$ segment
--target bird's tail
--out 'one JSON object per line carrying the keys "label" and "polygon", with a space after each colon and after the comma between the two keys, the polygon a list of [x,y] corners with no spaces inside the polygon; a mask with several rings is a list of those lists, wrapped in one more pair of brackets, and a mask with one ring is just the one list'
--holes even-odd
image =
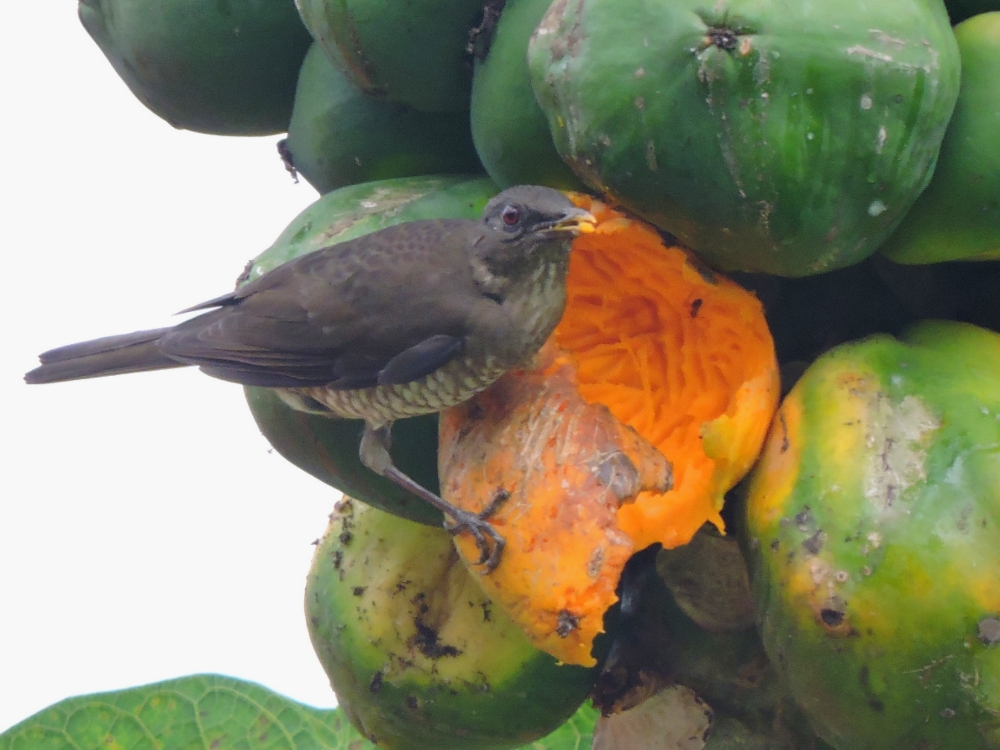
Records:
{"label": "bird's tail", "polygon": [[184,364],[171,359],[162,354],[158,345],[159,338],[171,328],[162,328],[102,338],[70,345],[47,351],[39,356],[41,365],[24,376],[25,381],[30,384],[52,383],[80,379],[185,366]]}

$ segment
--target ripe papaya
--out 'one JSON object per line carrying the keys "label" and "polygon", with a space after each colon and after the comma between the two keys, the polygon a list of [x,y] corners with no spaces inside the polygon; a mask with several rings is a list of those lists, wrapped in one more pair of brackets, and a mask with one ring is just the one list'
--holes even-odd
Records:
{"label": "ripe papaya", "polygon": [[290,119],[298,71],[311,40],[296,11],[294,0],[222,0],[213,3],[196,0],[80,0],[78,10],[80,21],[136,97],[153,112],[177,128],[222,135],[265,135],[286,131]]}
{"label": "ripe papaya", "polygon": [[872,254],[902,218],[930,178],[959,87],[960,56],[941,0],[844,1],[833,3],[750,0],[726,0],[708,4],[698,0],[555,0],[529,43],[529,64],[535,95],[546,114],[558,152],[590,188],[604,192],[632,212],[676,236],[714,266],[725,270],[758,271],[787,276],[804,276],[851,265]]}
{"label": "ripe papaya", "polygon": [[1000,11],[975,16],[959,24],[954,30],[961,54],[962,64],[961,88],[954,113],[945,135],[936,169],[930,183],[881,251],[897,263],[928,263],[962,259],[983,260],[1000,259],[1000,15]]}
{"label": "ripe papaya", "polygon": [[332,62],[344,66],[344,70],[363,91],[390,101],[405,104],[422,111],[468,111],[472,70],[466,52],[470,30],[478,24],[483,14],[483,0],[411,0],[405,3],[394,0],[296,0],[303,21],[315,40],[326,50]]}
{"label": "ripe papaya", "polygon": [[286,144],[288,155],[294,167],[319,193],[326,193],[343,186],[391,178],[443,173],[465,174],[482,170],[472,141],[468,113],[439,113],[421,112],[368,95],[360,89],[314,43],[302,64]]}
{"label": "ripe papaya", "polygon": [[[478,218],[487,200],[498,191],[489,178],[445,175],[402,178],[346,187],[326,194],[297,216],[271,246],[249,264],[242,281],[256,278],[282,263],[312,251],[398,223],[425,218]],[[276,450],[290,462],[324,482],[367,503],[415,521],[440,526],[441,514],[388,480],[373,473],[359,462],[358,451],[363,425],[361,421],[332,419],[293,411],[267,389],[247,387],[247,401],[260,430]],[[437,416],[429,415],[400,421],[394,428],[393,458],[401,469],[432,491],[437,491]]]}
{"label": "ripe papaya", "polygon": [[527,48],[529,39],[552,0],[507,0],[489,42],[486,54],[476,62],[472,85],[470,114],[473,142],[487,173],[503,188],[518,184],[541,184],[567,190],[583,190],[582,185],[556,151],[545,116],[534,96],[527,64]]}
{"label": "ripe papaya", "polygon": [[784,400],[748,486],[745,508],[745,545],[764,647],[819,735],[839,750],[873,750],[877,748],[963,750],[1000,747],[1000,454],[1000,334],[958,322],[924,321],[897,338],[881,335],[839,346],[813,363]]}
{"label": "ripe papaya", "polygon": [[512,621],[481,591],[475,577],[462,565],[448,531],[421,526],[345,498],[333,513],[328,531],[317,548],[307,581],[306,608],[308,626],[315,650],[349,719],[365,736],[387,750],[499,750],[521,746],[553,731],[582,704],[596,678],[596,670],[558,664],[554,658],[535,649]]}

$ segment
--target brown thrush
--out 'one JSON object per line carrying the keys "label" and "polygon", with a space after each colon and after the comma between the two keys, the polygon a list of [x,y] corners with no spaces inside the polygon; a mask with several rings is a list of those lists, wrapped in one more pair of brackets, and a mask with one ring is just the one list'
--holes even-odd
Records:
{"label": "brown thrush", "polygon": [[488,573],[498,564],[505,541],[487,520],[501,498],[496,498],[480,514],[458,509],[412,480],[393,465],[389,452],[392,421],[442,410],[472,397],[512,367],[525,363],[542,345],[562,316],[570,246],[576,234],[593,230],[594,218],[554,189],[518,185],[501,192],[487,204],[481,220],[447,219],[404,223],[316,251],[286,263],[229,293],[183,311],[209,311],[169,328],[113,336],[58,348],[40,355],[41,365],[24,376],[27,383],[47,383],[195,364],[208,375],[246,385],[271,387],[294,409],[366,421],[359,454],[364,465],[419,496],[452,518],[451,532],[469,531],[475,539]]}

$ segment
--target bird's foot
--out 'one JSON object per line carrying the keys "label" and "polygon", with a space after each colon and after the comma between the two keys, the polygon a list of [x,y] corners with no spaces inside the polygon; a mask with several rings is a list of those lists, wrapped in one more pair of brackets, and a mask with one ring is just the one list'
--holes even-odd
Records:
{"label": "bird's foot", "polygon": [[[454,523],[446,525],[446,529],[453,535],[468,531],[473,537],[481,555],[475,563],[486,567],[484,573],[489,574],[498,566],[505,544],[505,540],[496,530],[488,520],[510,496],[509,492],[501,489],[494,496],[488,505],[478,513],[456,509],[449,513],[454,519]],[[492,539],[492,548],[487,538],[488,536]]]}

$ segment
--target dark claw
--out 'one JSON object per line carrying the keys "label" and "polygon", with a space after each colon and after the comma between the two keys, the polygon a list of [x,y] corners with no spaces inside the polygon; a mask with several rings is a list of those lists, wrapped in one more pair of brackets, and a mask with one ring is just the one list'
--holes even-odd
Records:
{"label": "dark claw", "polygon": [[[461,511],[453,514],[455,521],[452,525],[446,525],[446,529],[454,535],[467,531],[472,535],[481,554],[474,564],[485,565],[485,573],[489,574],[498,566],[505,544],[505,540],[488,521],[488,520],[510,496],[508,491],[501,489],[494,496],[488,505],[480,513],[473,513],[466,511]],[[493,541],[492,550],[485,536],[490,535]]]}

